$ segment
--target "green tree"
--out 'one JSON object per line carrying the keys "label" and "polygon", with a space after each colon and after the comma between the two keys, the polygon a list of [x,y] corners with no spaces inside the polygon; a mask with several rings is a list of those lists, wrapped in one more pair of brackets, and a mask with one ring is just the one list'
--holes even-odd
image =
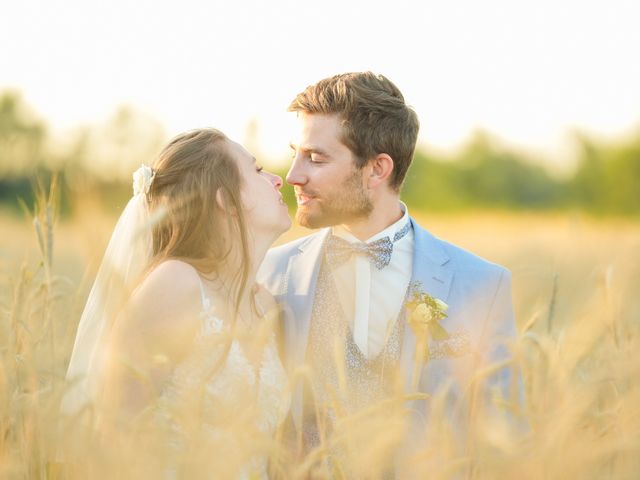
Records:
{"label": "green tree", "polygon": [[39,119],[26,104],[18,92],[11,91],[0,94],[0,177],[17,177],[27,172],[31,172],[43,163],[45,158],[45,144],[47,136],[47,131],[44,122]]}
{"label": "green tree", "polygon": [[605,143],[596,141],[583,135],[578,137],[580,152],[578,167],[574,176],[570,181],[571,197],[571,203],[598,214],[614,213],[640,215],[640,131],[637,134],[623,141]]}
{"label": "green tree", "polygon": [[450,158],[444,158],[422,151],[417,151],[412,165],[408,173],[403,194],[406,201],[417,207],[439,210],[449,210],[465,208],[513,208],[536,209],[556,206],[562,202],[563,184],[549,175],[544,168],[514,153],[503,149],[485,133],[477,133],[465,147]]}

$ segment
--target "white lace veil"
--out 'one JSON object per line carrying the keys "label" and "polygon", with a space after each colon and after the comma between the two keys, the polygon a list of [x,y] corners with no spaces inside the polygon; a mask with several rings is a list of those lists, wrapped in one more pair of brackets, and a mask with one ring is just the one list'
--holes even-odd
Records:
{"label": "white lace veil", "polygon": [[64,414],[77,414],[87,407],[91,407],[99,391],[101,373],[105,358],[105,346],[115,318],[152,257],[152,224],[148,209],[147,195],[155,174],[149,167],[142,165],[134,174],[134,193],[117,222],[88,298],[78,326],[74,345],[66,376],[67,388],[62,399],[61,410]]}

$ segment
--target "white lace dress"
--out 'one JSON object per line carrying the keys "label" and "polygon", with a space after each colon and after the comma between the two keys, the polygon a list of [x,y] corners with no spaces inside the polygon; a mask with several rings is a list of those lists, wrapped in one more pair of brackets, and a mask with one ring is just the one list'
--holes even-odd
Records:
{"label": "white lace dress", "polygon": [[[210,303],[201,285],[202,301],[202,325],[186,358],[175,368],[160,397],[157,417],[168,430],[170,451],[169,456],[174,456],[173,460],[165,459],[170,465],[167,478],[268,478],[267,467],[269,453],[275,450],[274,434],[286,416],[290,405],[287,377],[278,354],[275,336],[272,332],[263,348],[261,362],[250,362],[238,341],[232,340],[224,323],[210,312]],[[188,474],[189,468],[198,470]]]}

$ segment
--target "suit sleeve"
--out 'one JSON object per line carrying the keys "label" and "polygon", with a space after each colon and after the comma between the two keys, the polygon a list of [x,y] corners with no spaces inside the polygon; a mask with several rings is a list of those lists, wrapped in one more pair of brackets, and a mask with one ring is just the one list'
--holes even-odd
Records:
{"label": "suit sleeve", "polygon": [[485,394],[490,395],[498,393],[503,397],[516,400],[519,404],[522,400],[522,381],[516,367],[512,362],[511,345],[517,338],[517,332],[512,299],[511,280],[511,274],[507,269],[502,269],[498,285],[485,325],[483,337],[484,355],[483,362],[488,368],[495,367],[487,378]]}

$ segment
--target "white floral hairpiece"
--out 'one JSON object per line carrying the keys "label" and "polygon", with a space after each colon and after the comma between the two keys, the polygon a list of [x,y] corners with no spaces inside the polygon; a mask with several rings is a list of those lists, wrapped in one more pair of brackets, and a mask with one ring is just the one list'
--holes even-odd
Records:
{"label": "white floral hairpiece", "polygon": [[152,184],[155,177],[156,172],[150,167],[146,165],[142,165],[132,174],[133,180],[133,192],[135,196],[141,193],[148,194]]}

